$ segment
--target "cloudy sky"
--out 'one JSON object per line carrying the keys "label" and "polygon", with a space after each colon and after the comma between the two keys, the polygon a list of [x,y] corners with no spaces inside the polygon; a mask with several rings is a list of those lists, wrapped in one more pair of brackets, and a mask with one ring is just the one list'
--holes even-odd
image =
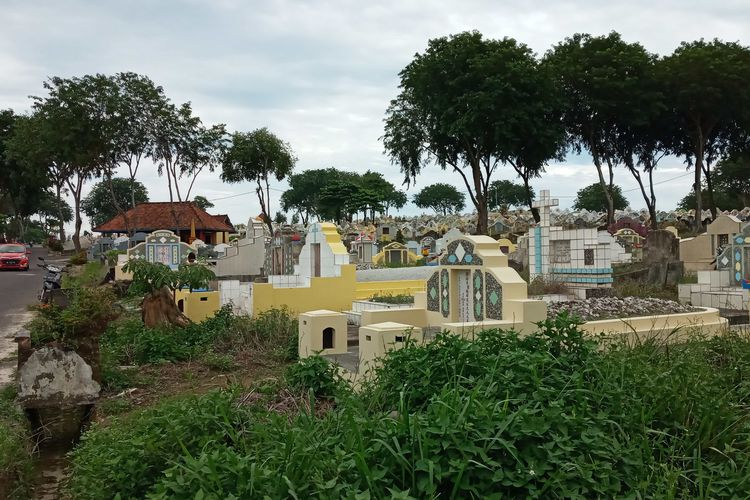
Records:
{"label": "cloudy sky", "polygon": [[[746,0],[635,0],[602,2],[595,0],[530,2],[517,0],[495,1],[411,1],[297,0],[259,1],[225,0],[146,1],[4,0],[0,10],[0,107],[28,111],[30,95],[42,95],[42,81],[49,77],[132,71],[150,76],[174,102],[191,101],[197,114],[207,123],[226,123],[229,129],[246,131],[265,126],[291,144],[299,159],[298,170],[329,167],[362,171],[369,169],[381,172],[396,185],[403,181],[397,166],[390,165],[379,141],[385,107],[397,93],[398,73],[416,53],[425,50],[428,39],[475,28],[488,37],[515,37],[540,54],[568,35],[578,32],[603,34],[616,29],[629,41],[640,41],[650,52],[668,54],[683,40],[714,37],[750,43],[750,6]],[[215,173],[200,176],[193,191],[215,201],[214,213],[228,213],[234,222],[244,222],[260,208],[253,194],[227,197],[253,191],[250,184],[225,185]],[[537,189],[550,188],[563,207],[570,206],[578,189],[596,180],[596,173],[588,158],[571,156],[565,163],[549,165],[547,174],[533,183]],[[671,209],[690,188],[690,178],[681,159],[663,160],[656,175],[660,208]],[[147,168],[138,177],[147,186],[152,201],[167,200],[166,181]],[[426,171],[408,195],[435,181],[452,182],[463,189],[458,179],[436,168]],[[643,206],[636,184],[621,170],[615,180],[623,187],[633,208]],[[286,184],[275,184],[272,212]],[[497,178],[513,178],[510,170],[501,168]],[[420,210],[409,204],[402,212],[415,215]]]}

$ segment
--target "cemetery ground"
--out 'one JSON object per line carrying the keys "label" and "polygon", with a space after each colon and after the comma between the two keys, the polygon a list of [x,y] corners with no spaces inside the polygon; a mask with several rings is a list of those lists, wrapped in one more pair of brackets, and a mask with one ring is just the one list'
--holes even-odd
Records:
{"label": "cemetery ground", "polygon": [[[488,331],[472,342],[448,334],[425,346],[411,345],[389,354],[374,377],[353,390],[330,364],[316,356],[294,364],[297,344],[296,316],[276,309],[250,320],[222,309],[215,317],[183,328],[146,329],[139,318],[140,291],[97,287],[93,278],[67,310],[64,331],[59,328],[62,311],[42,307],[31,326],[36,342],[72,340],[71,331],[114,308],[119,317],[109,323],[100,338],[103,392],[93,421],[65,461],[65,479],[55,488],[71,498],[190,498],[265,497],[332,498],[596,497],[723,498],[747,496],[750,484],[750,339],[737,334],[706,339],[696,330],[689,341],[678,345],[646,340],[629,345],[584,336],[572,318],[561,316],[542,323],[534,334],[521,338],[510,332]],[[42,471],[33,471],[32,439],[25,440],[23,420],[13,403],[13,390],[5,390],[0,398],[0,453],[0,477],[19,480],[13,494],[22,499]],[[70,274],[74,277],[98,275],[89,264]]]}

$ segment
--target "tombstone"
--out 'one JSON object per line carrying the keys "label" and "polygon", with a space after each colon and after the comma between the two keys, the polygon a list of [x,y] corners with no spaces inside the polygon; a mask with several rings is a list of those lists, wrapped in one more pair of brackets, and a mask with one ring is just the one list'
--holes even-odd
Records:
{"label": "tombstone", "polygon": [[421,248],[420,244],[416,241],[412,240],[406,242],[406,246],[407,250],[417,255],[421,255]]}
{"label": "tombstone", "polygon": [[680,240],[669,231],[665,230],[655,230],[649,232],[646,237],[644,251],[644,260],[649,266],[647,279],[647,283],[659,286],[676,285],[684,273],[684,265],[680,260]]}
{"label": "tombstone", "polygon": [[113,240],[112,248],[119,251],[124,251],[128,249],[130,245],[129,244],[129,238],[126,236],[121,236]]}
{"label": "tombstone", "polygon": [[96,240],[88,247],[87,252],[87,259],[92,261],[98,259],[104,255],[105,253],[113,248],[113,242],[112,238],[106,237],[101,237]]}
{"label": "tombstone", "polygon": [[530,280],[540,277],[562,283],[580,298],[586,298],[592,294],[591,290],[610,288],[613,281],[609,243],[599,241],[597,228],[572,229],[550,226],[550,208],[558,205],[558,200],[550,198],[549,190],[542,190],[540,199],[534,203],[534,208],[539,209],[541,223],[529,231],[529,274]]}
{"label": "tombstone", "polygon": [[224,256],[226,252],[226,251],[230,246],[231,245],[224,243],[219,244],[214,246],[214,250],[218,256]]}
{"label": "tombstone", "polygon": [[298,260],[301,247],[301,237],[289,226],[285,226],[275,230],[273,235],[268,242],[266,246],[265,259],[265,273],[268,275],[290,275],[294,274],[294,267]]}
{"label": "tombstone", "polygon": [[739,286],[746,289],[750,289],[750,223],[746,223],[738,234],[736,234],[722,252],[717,258],[717,269],[730,269],[730,284],[733,286]]}
{"label": "tombstone", "polygon": [[640,222],[633,219],[629,217],[622,217],[612,224],[608,226],[607,230],[613,235],[623,228],[627,228],[632,230],[641,236],[645,238],[648,233],[648,229]]}
{"label": "tombstone", "polygon": [[169,230],[157,230],[148,235],[143,243],[140,243],[127,251],[128,259],[144,259],[150,262],[157,262],[166,265],[172,269],[177,269],[181,263],[188,261],[188,257],[192,254],[193,259],[197,256],[197,250],[196,248],[181,241],[179,237]]}
{"label": "tombstone", "polygon": [[[267,227],[263,222],[254,218],[249,218],[245,234],[224,247],[223,255],[219,254],[217,260],[215,270],[217,277],[226,278],[230,277],[250,281],[257,277],[264,275],[266,259]],[[223,245],[219,244],[215,249]]]}
{"label": "tombstone", "polygon": [[129,238],[129,247],[132,248],[138,244],[141,243],[145,242],[148,235],[147,233],[140,232],[136,232],[133,236]]}
{"label": "tombstone", "polygon": [[371,264],[374,256],[377,252],[377,247],[373,238],[363,231],[350,243],[350,252],[351,258],[350,263]]}

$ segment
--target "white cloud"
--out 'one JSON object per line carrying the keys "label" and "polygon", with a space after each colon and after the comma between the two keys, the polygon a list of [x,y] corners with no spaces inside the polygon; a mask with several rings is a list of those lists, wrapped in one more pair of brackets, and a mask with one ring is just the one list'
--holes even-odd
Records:
{"label": "white cloud", "polygon": [[[489,37],[515,37],[540,54],[565,37],[577,32],[600,34],[616,29],[628,41],[639,41],[650,51],[666,54],[684,40],[716,37],[747,42],[750,30],[746,21],[750,9],[745,0],[702,2],[696,0],[630,1],[559,0],[534,4],[517,0],[498,2],[487,0],[417,2],[392,0],[366,3],[349,0],[285,0],[249,2],[238,0],[95,2],[73,0],[65,2],[10,2],[3,6],[4,28],[0,34],[0,108],[28,109],[28,95],[42,93],[41,81],[51,75],[70,76],[99,72],[135,71],[149,75],[175,101],[192,101],[196,112],[208,123],[224,122],[232,129],[245,130],[266,126],[292,144],[299,158],[299,169],[335,167],[360,170],[376,169],[399,185],[403,176],[381,153],[382,118],[389,101],[397,94],[398,73],[431,38],[475,28]],[[588,158],[570,157],[566,163],[550,165],[547,173],[533,184],[538,189],[549,187],[567,206],[578,189],[597,180]],[[217,201],[215,211],[228,213],[234,221],[243,221],[260,210],[253,194]],[[223,185],[215,173],[201,175],[194,193],[219,198],[253,189],[250,185]],[[658,204],[669,209],[690,189],[691,179],[687,176],[657,186]],[[153,199],[166,199],[166,182],[146,167],[141,176]],[[643,206],[634,182],[624,169],[615,175],[633,206]],[[660,183],[686,171],[678,159],[669,159],[658,170],[654,178]],[[460,185],[460,179],[435,169],[424,174],[410,193],[438,179]],[[500,169],[498,178],[513,178],[509,171]],[[280,191],[274,191],[272,202],[277,208]]]}

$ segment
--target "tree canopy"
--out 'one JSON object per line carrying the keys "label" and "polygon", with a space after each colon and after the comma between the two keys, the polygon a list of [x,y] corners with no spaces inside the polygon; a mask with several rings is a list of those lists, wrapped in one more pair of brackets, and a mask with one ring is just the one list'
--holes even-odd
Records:
{"label": "tree canopy", "polygon": [[[608,210],[609,202],[601,183],[595,183],[578,190],[574,204],[574,208],[578,210],[586,210],[600,212]],[[623,210],[628,207],[628,203],[619,186],[613,185],[610,191],[612,197],[614,210]]]}
{"label": "tree canopy", "polygon": [[256,183],[256,191],[264,218],[271,231],[273,231],[270,214],[270,187],[269,182],[271,178],[281,181],[292,173],[297,160],[290,145],[276,136],[265,127],[247,133],[235,132],[231,137],[231,144],[222,159],[222,181],[233,183],[247,181]]}
{"label": "tree canopy", "polygon": [[133,199],[136,204],[148,202],[149,198],[146,187],[140,181],[133,181],[129,178],[113,177],[110,182],[106,180],[94,184],[90,192],[81,202],[81,208],[84,214],[88,217],[92,227],[98,226],[110,220],[119,213],[112,202],[113,198],[117,200],[119,206],[129,208]]}
{"label": "tree canopy", "polygon": [[205,197],[200,195],[196,195],[193,200],[193,203],[203,210],[207,210],[215,206],[214,205],[214,204]]}
{"label": "tree canopy", "polygon": [[507,180],[499,180],[491,183],[488,195],[488,204],[491,210],[503,210],[509,207],[519,207],[525,204],[529,205],[529,197],[532,202],[535,198],[534,190],[529,185],[527,193],[527,187],[522,184],[517,184]]}
{"label": "tree canopy", "polygon": [[429,208],[440,214],[456,213],[462,211],[465,207],[464,194],[458,191],[454,186],[443,183],[437,183],[426,187],[413,196],[413,203],[420,208]]}
{"label": "tree canopy", "polygon": [[[417,55],[400,73],[400,93],[386,111],[384,145],[391,161],[399,165],[408,183],[415,178],[424,168],[435,162],[443,169],[449,168],[461,178],[478,215],[477,232],[486,235],[488,222],[487,196],[492,176],[498,164],[530,155],[531,149],[524,149],[522,136],[539,127],[547,107],[531,105],[538,95],[540,78],[537,61],[528,47],[510,38],[499,40],[484,39],[479,32],[465,32],[457,35],[429,40],[426,52]],[[545,151],[558,151],[554,146]]]}
{"label": "tree canopy", "polygon": [[374,218],[375,213],[387,213],[392,208],[401,209],[407,202],[406,194],[398,190],[378,172],[368,171],[362,174],[330,168],[326,169],[309,170],[289,176],[289,188],[281,196],[282,209],[300,214],[303,223],[307,224],[308,220],[311,215],[327,220],[341,221],[345,217],[361,212],[367,217]]}

